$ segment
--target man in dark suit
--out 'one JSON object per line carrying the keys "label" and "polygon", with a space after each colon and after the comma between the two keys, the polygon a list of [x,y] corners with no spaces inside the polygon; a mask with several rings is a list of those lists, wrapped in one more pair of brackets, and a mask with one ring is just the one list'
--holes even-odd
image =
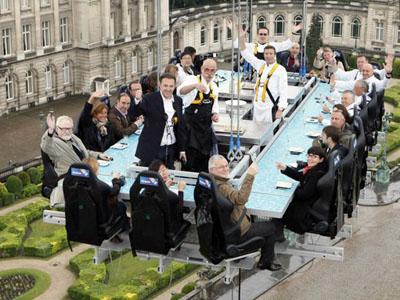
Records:
{"label": "man in dark suit", "polygon": [[136,155],[141,161],[140,164],[147,167],[154,159],[159,159],[163,161],[169,169],[174,169],[174,160],[178,158],[186,163],[185,142],[185,127],[182,115],[183,106],[181,97],[172,95],[176,85],[176,79],[174,75],[167,73],[160,75],[160,91],[145,95],[139,105],[139,108],[145,119],[144,127],[139,139]]}
{"label": "man in dark suit", "polygon": [[128,113],[129,108],[131,104],[131,100],[128,94],[122,92],[118,97],[117,102],[110,110],[108,118],[112,125],[115,130],[115,137],[117,140],[121,139],[125,136],[130,135],[136,131],[142,124],[144,119],[142,115],[139,116],[136,121],[131,118]]}
{"label": "man in dark suit", "polygon": [[329,159],[330,152],[331,153],[336,150],[339,151],[341,159],[342,159],[346,156],[348,152],[347,148],[340,144],[340,134],[339,129],[331,125],[324,127],[321,136],[322,148],[326,150],[325,151]]}

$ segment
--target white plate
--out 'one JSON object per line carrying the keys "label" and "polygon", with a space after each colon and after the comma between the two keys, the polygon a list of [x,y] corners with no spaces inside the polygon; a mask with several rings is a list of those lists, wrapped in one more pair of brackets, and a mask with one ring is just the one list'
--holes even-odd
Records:
{"label": "white plate", "polygon": [[294,168],[297,168],[298,166],[299,165],[295,162],[291,163],[288,164],[288,165]]}
{"label": "white plate", "polygon": [[101,160],[97,160],[100,166],[104,167],[109,165],[110,163],[110,161]]}
{"label": "white plate", "polygon": [[291,182],[281,181],[277,181],[276,186],[276,188],[290,189],[292,187],[292,183]]}
{"label": "white plate", "polygon": [[127,148],[128,146],[127,144],[117,143],[113,145],[109,148],[113,149],[122,150]]}
{"label": "white plate", "polygon": [[[246,101],[240,100],[239,101],[239,107],[244,107],[246,105]],[[226,102],[225,100],[225,104],[227,108],[230,108],[231,106],[231,100],[227,100]],[[238,102],[237,100],[233,100],[233,107],[237,107]]]}
{"label": "white plate", "polygon": [[309,117],[310,118],[306,118],[306,122],[311,123],[318,123],[319,122],[318,119],[313,118]]}
{"label": "white plate", "polygon": [[304,150],[303,148],[299,147],[291,147],[288,149],[290,153],[297,154],[299,154],[303,152]]}
{"label": "white plate", "polygon": [[316,138],[320,136],[320,133],[318,132],[308,132],[307,131],[306,136],[313,138]]}

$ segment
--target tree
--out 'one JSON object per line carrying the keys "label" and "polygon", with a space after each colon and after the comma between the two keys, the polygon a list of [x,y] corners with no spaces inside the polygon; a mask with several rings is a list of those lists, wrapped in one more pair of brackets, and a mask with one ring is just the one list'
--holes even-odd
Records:
{"label": "tree", "polygon": [[323,44],[321,38],[321,25],[318,19],[319,15],[315,13],[312,18],[312,23],[306,38],[306,48],[307,56],[310,68],[311,69],[315,55],[317,51]]}

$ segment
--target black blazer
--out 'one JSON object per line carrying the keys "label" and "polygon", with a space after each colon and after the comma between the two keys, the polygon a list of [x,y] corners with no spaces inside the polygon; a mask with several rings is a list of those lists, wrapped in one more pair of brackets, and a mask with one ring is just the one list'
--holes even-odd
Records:
{"label": "black blazer", "polygon": [[82,113],[79,120],[79,126],[81,129],[81,135],[80,137],[87,149],[100,152],[104,152],[105,151],[116,142],[114,129],[109,121],[106,126],[107,130],[107,136],[101,136],[99,131],[93,121],[92,122],[91,112],[93,105],[87,102],[86,102]]}
{"label": "black blazer", "polygon": [[[164,109],[163,100],[159,91],[145,95],[139,106],[139,113],[145,116],[144,127],[139,139],[138,147],[135,155],[140,159],[149,164],[158,154],[166,123],[166,114]],[[182,115],[183,107],[182,99],[174,94],[173,108],[175,109],[174,120],[175,118],[174,131],[178,153],[184,151],[186,142],[185,137],[185,127]]]}
{"label": "black blazer", "polygon": [[319,197],[317,189],[317,183],[320,178],[327,172],[327,163],[323,162],[310,169],[304,176],[303,172],[288,166],[282,173],[290,177],[295,180],[300,182],[300,185],[296,188],[293,201],[300,202],[307,204],[311,206]]}

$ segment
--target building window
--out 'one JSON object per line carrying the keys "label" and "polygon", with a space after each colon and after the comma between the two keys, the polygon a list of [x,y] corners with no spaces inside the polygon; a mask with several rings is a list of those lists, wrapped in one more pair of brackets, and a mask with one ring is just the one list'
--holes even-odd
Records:
{"label": "building window", "polygon": [[30,0],[22,0],[21,3],[21,7],[24,8],[30,8],[31,4],[30,6]]}
{"label": "building window", "polygon": [[63,71],[64,85],[66,85],[70,84],[70,68],[68,62],[64,62],[63,67]]}
{"label": "building window", "polygon": [[266,18],[264,16],[260,16],[257,20],[257,31],[260,27],[264,28],[268,27],[266,26],[267,24]]}
{"label": "building window", "polygon": [[12,100],[14,97],[14,84],[13,79],[11,75],[7,75],[9,76],[6,76],[5,80],[6,96],[6,100]]}
{"label": "building window", "polygon": [[33,77],[31,69],[26,72],[25,80],[26,94],[32,94],[33,92]]}
{"label": "building window", "polygon": [[153,50],[154,49],[150,48],[149,47],[147,55],[148,65],[148,69],[151,70],[153,68],[154,64],[154,57]]}
{"label": "building window", "polygon": [[298,24],[302,23],[303,17],[300,15],[298,15],[294,17],[293,24],[296,25],[300,25]]}
{"label": "building window", "polygon": [[137,73],[138,71],[138,62],[137,51],[133,51],[132,53],[131,60],[132,58],[131,63],[132,74]]}
{"label": "building window", "polygon": [[122,68],[121,57],[118,55],[117,55],[114,60],[114,66],[115,78],[121,78],[121,72]]}
{"label": "building window", "polygon": [[51,41],[50,40],[50,21],[43,21],[42,24],[42,45],[43,47],[47,47],[50,46]]}
{"label": "building window", "polygon": [[3,52],[2,52],[4,56],[12,55],[11,54],[11,29],[9,28],[7,28],[2,30],[2,42]]}
{"label": "building window", "polygon": [[320,25],[320,32],[321,36],[323,35],[324,27],[324,20],[322,16],[320,15],[318,15],[317,19]]}
{"label": "building window", "polygon": [[32,49],[31,36],[31,28],[32,28],[30,24],[25,24],[27,25],[22,25],[22,32],[23,46],[23,50],[25,51],[29,51]]}
{"label": "building window", "polygon": [[231,40],[232,38],[232,30],[229,28],[227,28],[227,30],[226,35],[228,36],[226,36],[227,40]]}
{"label": "building window", "polygon": [[9,11],[10,9],[10,4],[9,0],[0,0],[0,12],[3,11]]}
{"label": "building window", "polygon": [[383,41],[384,39],[384,25],[383,21],[377,21],[376,24],[376,28],[375,39],[379,41]]}
{"label": "building window", "polygon": [[206,28],[205,26],[201,26],[200,35],[200,45],[203,46],[206,44]]}
{"label": "building window", "polygon": [[397,28],[397,43],[400,44],[400,24]]}
{"label": "building window", "polygon": [[218,23],[215,23],[213,27],[213,42],[216,43],[219,41],[219,27]]}
{"label": "building window", "polygon": [[276,36],[280,36],[284,35],[285,29],[285,20],[283,16],[279,15],[275,18],[274,27],[274,35]]}
{"label": "building window", "polygon": [[41,2],[41,7],[51,6],[50,5],[50,0],[41,0],[40,4]]}
{"label": "building window", "polygon": [[64,17],[60,19],[60,42],[63,43],[67,43],[68,41],[68,18],[66,17]]}
{"label": "building window", "polygon": [[52,71],[50,66],[46,66],[45,71],[45,89],[47,90],[52,89],[53,84],[52,83]]}
{"label": "building window", "polygon": [[361,21],[357,18],[356,18],[352,20],[351,27],[351,37],[355,39],[359,39],[360,37]]}
{"label": "building window", "polygon": [[342,20],[341,18],[336,16],[336,17],[333,18],[332,23],[332,36],[335,37],[341,37],[342,35]]}

